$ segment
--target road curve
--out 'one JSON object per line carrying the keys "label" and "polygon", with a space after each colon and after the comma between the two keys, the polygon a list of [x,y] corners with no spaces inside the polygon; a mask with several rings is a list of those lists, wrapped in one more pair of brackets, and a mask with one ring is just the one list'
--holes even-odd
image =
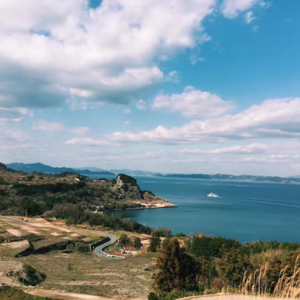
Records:
{"label": "road curve", "polygon": [[[101,232],[102,234],[107,236],[110,240],[110,241],[96,247],[93,251],[97,256],[106,258],[117,259],[123,259],[126,257],[120,256],[109,255],[103,251],[106,248],[116,243],[118,239],[117,238],[117,237],[111,234],[109,234],[105,232]],[[28,222],[15,218],[4,216],[0,215],[0,218],[14,221],[18,223],[28,224]]]}
{"label": "road curve", "polygon": [[93,251],[97,256],[106,258],[117,259],[123,259],[126,258],[122,256],[118,256],[110,255],[104,252],[103,250],[108,247],[116,243],[118,239],[117,238],[117,237],[111,234],[106,233],[106,235],[110,240],[107,242],[103,244],[96,247]]}

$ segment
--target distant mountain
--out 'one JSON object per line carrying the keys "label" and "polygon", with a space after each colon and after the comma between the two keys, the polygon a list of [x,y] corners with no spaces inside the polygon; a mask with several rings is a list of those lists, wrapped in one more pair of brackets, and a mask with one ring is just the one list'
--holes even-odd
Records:
{"label": "distant mountain", "polygon": [[37,172],[54,174],[58,174],[66,172],[76,173],[80,174],[91,175],[114,175],[116,174],[106,171],[99,171],[93,172],[87,169],[78,169],[63,167],[53,167],[39,163],[28,164],[20,163],[10,163],[12,164],[7,164],[7,167],[17,171],[22,171],[28,173]]}
{"label": "distant mountain", "polygon": [[101,172],[105,171],[104,169],[96,167],[83,167],[81,168],[73,168],[76,170],[88,170],[92,172]]}
{"label": "distant mountain", "polygon": [[157,173],[146,171],[138,170],[122,169],[113,169],[108,171],[115,173],[116,174],[125,174],[131,176],[153,176]]}
{"label": "distant mountain", "polygon": [[237,175],[217,174],[213,175],[203,174],[169,174],[165,175],[157,174],[153,176],[159,177],[163,177],[184,178],[207,179],[214,180],[231,180],[242,181],[263,182],[270,182],[274,183],[291,184],[300,184],[300,177],[298,178],[292,177],[294,178],[288,178],[269,176],[261,176],[245,175],[241,175],[235,176]]}

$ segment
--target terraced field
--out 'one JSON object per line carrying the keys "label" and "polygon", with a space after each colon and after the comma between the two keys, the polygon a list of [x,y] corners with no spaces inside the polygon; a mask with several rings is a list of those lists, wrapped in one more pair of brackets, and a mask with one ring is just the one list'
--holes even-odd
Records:
{"label": "terraced field", "polygon": [[[91,230],[81,227],[70,227],[59,221],[48,222],[44,219],[30,219],[26,221],[15,218],[0,217],[0,236],[3,240],[0,244],[0,261],[8,263],[19,268],[20,264],[29,265],[42,274],[46,276],[45,280],[38,284],[34,290],[23,287],[29,292],[42,296],[53,290],[56,294],[63,293],[94,295],[108,297],[146,299],[151,287],[151,278],[154,271],[156,260],[158,254],[148,253],[145,249],[134,256],[121,260],[113,260],[96,256],[92,252],[82,253],[76,250],[76,243],[88,245],[103,238],[106,233],[96,230]],[[126,233],[132,238],[139,235],[146,245],[148,237],[134,233]],[[4,274],[0,275],[0,280],[7,279]],[[109,232],[118,236],[122,232]],[[15,286],[21,286],[15,282]],[[75,248],[70,247],[75,244]]]}

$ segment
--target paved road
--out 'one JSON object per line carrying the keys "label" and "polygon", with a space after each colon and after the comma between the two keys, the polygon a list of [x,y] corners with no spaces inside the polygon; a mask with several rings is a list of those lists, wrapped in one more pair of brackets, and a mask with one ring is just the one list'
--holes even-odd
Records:
{"label": "paved road", "polygon": [[100,245],[93,250],[93,251],[97,256],[106,258],[117,259],[123,259],[126,257],[120,256],[118,256],[110,255],[104,252],[103,250],[108,247],[116,243],[118,239],[117,238],[117,237],[111,234],[106,233],[105,235],[108,237],[109,237],[110,241],[107,242],[101,245]]}

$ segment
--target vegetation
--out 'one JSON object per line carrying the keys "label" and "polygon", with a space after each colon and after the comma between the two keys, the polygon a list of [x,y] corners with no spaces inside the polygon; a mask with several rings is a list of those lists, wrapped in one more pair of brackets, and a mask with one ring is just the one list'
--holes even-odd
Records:
{"label": "vegetation", "polygon": [[184,248],[181,248],[177,239],[172,239],[161,251],[161,255],[157,261],[157,267],[159,270],[155,276],[153,285],[155,290],[161,292],[170,292],[173,290],[187,290],[191,291],[194,290],[199,291],[197,278],[200,273],[200,263],[194,258],[186,253]]}
{"label": "vegetation", "polygon": [[22,300],[52,300],[49,298],[47,298],[35,296],[30,295],[16,288],[6,286],[4,287],[0,287],[0,300],[17,300],[15,299]]}
{"label": "vegetation", "polygon": [[118,180],[96,179],[91,179],[85,176],[68,172],[54,175],[49,174],[37,173],[27,174],[27,173],[12,171],[4,165],[0,169],[0,213],[7,215],[22,215],[35,216],[40,215],[49,210],[52,210],[55,205],[68,203],[77,205],[83,210],[87,209],[93,211],[106,211],[140,208],[144,207],[140,201],[150,202],[153,200],[162,200],[151,193],[142,193],[135,179],[129,176],[121,174],[116,178],[122,182],[122,185],[116,184]]}
{"label": "vegetation", "polygon": [[137,182],[136,179],[133,178],[133,177],[123,174],[119,174],[118,176],[123,183],[124,184],[129,184],[133,186],[137,186]]}
{"label": "vegetation", "polygon": [[92,226],[102,226],[113,229],[119,230],[123,230],[131,232],[136,232],[140,233],[151,234],[152,230],[150,227],[144,226],[138,223],[116,217],[107,213],[97,214],[93,213],[88,210],[82,210],[78,205],[70,204],[60,204],[62,205],[57,205],[50,211],[45,214],[46,217],[54,217],[62,219],[66,219],[68,224],[81,224],[86,223]]}
{"label": "vegetation", "polygon": [[153,252],[157,252],[158,248],[159,249],[161,245],[161,240],[158,236],[154,235],[152,235],[151,239],[150,237],[150,242],[149,251]]}
{"label": "vegetation", "polygon": [[141,239],[138,237],[136,237],[134,241],[134,245],[133,243],[134,247],[138,250],[140,250],[140,249],[142,246]]}
{"label": "vegetation", "polygon": [[192,254],[198,257],[204,256],[221,257],[223,253],[231,249],[237,249],[241,247],[241,243],[235,240],[218,237],[210,238],[212,237],[206,237],[198,238],[200,237],[196,237],[192,239],[191,250]]}
{"label": "vegetation", "polygon": [[126,234],[121,234],[120,238],[119,239],[119,245],[122,246],[127,246],[131,245],[131,241]]}
{"label": "vegetation", "polygon": [[[300,295],[300,244],[296,243],[282,243],[275,241],[268,242],[264,241],[242,244],[235,240],[222,238],[201,237],[184,238],[185,247],[180,247],[177,239],[166,238],[162,243],[161,254],[157,262],[158,272],[155,276],[153,284],[159,299],[164,300],[174,299],[201,294],[205,288],[205,293],[213,292],[214,293],[220,292],[224,288],[246,293],[273,294],[283,296],[295,297]],[[174,275],[174,271],[188,268],[188,266],[198,266],[190,269],[189,274],[193,274],[187,287],[180,279],[180,275]],[[180,254],[184,253],[190,257],[186,260],[179,260]],[[191,258],[193,262],[187,263]],[[156,238],[154,234],[152,240]]]}

